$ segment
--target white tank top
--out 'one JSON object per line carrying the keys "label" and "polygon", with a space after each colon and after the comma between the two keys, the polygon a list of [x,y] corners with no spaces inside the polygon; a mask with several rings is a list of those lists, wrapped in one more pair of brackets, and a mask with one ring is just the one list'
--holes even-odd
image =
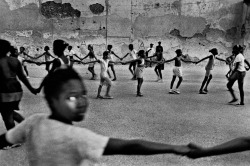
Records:
{"label": "white tank top", "polygon": [[64,69],[70,66],[70,61],[68,59],[68,64],[64,64],[66,63],[60,58],[58,58],[61,64],[61,66],[57,68],[59,68]]}

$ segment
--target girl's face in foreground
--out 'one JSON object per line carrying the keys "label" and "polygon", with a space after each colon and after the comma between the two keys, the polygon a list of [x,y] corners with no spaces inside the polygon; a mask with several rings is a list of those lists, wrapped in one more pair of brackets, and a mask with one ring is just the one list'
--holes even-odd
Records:
{"label": "girl's face in foreground", "polygon": [[63,84],[59,96],[56,98],[52,98],[52,104],[54,109],[53,114],[57,114],[55,115],[66,121],[71,122],[73,121],[78,122],[84,119],[85,114],[86,114],[89,103],[86,94],[86,89],[82,82],[81,81],[76,79],[72,79]]}

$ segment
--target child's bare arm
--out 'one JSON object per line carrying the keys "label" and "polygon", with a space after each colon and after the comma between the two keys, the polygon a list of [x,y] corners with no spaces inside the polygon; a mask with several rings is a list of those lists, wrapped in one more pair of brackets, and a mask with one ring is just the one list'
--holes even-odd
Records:
{"label": "child's bare arm", "polygon": [[121,58],[116,54],[112,51],[112,54],[116,57],[121,60],[123,58]]}
{"label": "child's bare arm", "polygon": [[23,83],[30,91],[31,93],[36,94],[37,93],[35,89],[32,87],[30,83],[26,77],[26,76],[23,71],[21,64],[22,63],[18,63],[18,67],[17,65],[18,70],[16,71],[18,71],[17,74],[18,77]]}
{"label": "child's bare arm", "polygon": [[249,70],[250,69],[250,65],[249,61],[245,59],[244,61],[248,66],[247,70]]}
{"label": "child's bare arm", "polygon": [[153,142],[142,140],[126,140],[111,138],[108,143],[104,151],[103,155],[150,155],[158,154],[171,153],[179,155],[184,155],[188,153],[189,152],[189,148],[187,146],[179,145],[172,145],[160,143]]}
{"label": "child's bare arm", "polygon": [[175,56],[174,58],[167,60],[164,61],[164,63],[167,63],[175,60],[176,58]]}
{"label": "child's bare arm", "polygon": [[225,62],[227,61],[218,57],[216,57],[216,59],[221,61]]}
{"label": "child's bare arm", "polygon": [[197,64],[209,58],[211,58],[209,57],[214,55],[209,55],[211,56],[208,56],[194,63]]}
{"label": "child's bare arm", "polygon": [[250,137],[240,137],[224,143],[218,145],[213,147],[208,148],[204,148],[197,145],[193,144],[192,143],[188,145],[191,150],[187,155],[188,157],[193,158],[198,158],[211,156],[227,154],[232,153],[240,152],[248,150],[250,150]]}
{"label": "child's bare arm", "polygon": [[134,62],[137,62],[139,60],[137,59],[133,60],[132,60],[125,62],[121,62],[122,64],[126,64]]}
{"label": "child's bare arm", "polygon": [[122,56],[121,60],[125,58],[130,54],[128,53],[123,57]]}

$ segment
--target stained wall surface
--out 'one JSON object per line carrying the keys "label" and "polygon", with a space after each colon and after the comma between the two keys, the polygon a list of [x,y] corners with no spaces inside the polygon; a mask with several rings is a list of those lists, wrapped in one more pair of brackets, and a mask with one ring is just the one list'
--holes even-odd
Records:
{"label": "stained wall surface", "polygon": [[132,43],[137,50],[142,49],[146,49],[151,42],[157,45],[158,41],[161,41],[164,48],[164,55],[167,59],[175,56],[174,51],[179,48],[183,49],[183,52],[193,57],[201,58],[209,54],[208,50],[214,47],[218,48],[223,57],[230,55],[231,49],[233,44],[245,44],[248,51],[249,45],[249,16],[246,4],[243,4],[242,0],[139,0],[0,0],[0,37],[8,40],[18,47],[22,46],[26,47],[31,55],[38,54],[43,51],[43,46],[48,45],[51,47],[53,40],[59,38],[67,40],[73,46],[75,51],[82,57],[87,53],[87,44],[93,44],[96,55],[100,55],[106,49],[106,44],[112,44],[115,52],[120,56],[124,56],[128,50],[127,45]]}

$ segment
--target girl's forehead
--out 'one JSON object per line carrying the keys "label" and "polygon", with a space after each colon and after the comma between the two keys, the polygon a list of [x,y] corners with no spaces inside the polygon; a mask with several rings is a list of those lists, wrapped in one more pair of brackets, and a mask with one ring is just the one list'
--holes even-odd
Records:
{"label": "girl's forehead", "polygon": [[76,79],[72,79],[67,81],[62,85],[62,91],[65,92],[75,91],[76,92],[81,92],[86,91],[86,88],[81,80]]}

